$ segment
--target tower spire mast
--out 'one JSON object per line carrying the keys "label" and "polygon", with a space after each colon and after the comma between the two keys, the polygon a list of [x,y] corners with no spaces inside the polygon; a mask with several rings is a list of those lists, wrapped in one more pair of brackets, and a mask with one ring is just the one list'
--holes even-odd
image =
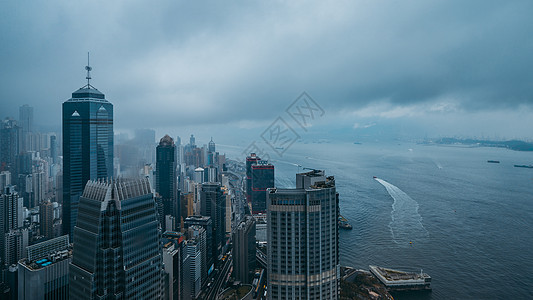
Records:
{"label": "tower spire mast", "polygon": [[88,62],[86,67],[84,68],[87,70],[87,74],[86,78],[88,83],[87,82],[87,86],[88,88],[92,87],[90,85],[90,78],[91,80],[90,72],[92,69],[92,67],[90,67],[90,60],[89,51],[88,54]]}

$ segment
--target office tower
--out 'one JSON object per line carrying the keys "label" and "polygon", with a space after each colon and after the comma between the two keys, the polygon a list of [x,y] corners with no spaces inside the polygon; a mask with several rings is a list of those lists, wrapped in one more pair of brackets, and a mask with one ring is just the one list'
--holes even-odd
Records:
{"label": "office tower", "polygon": [[187,228],[186,233],[188,240],[193,240],[199,245],[201,254],[201,263],[200,261],[201,269],[201,279],[202,285],[206,280],[208,272],[207,259],[208,254],[207,251],[207,243],[206,230],[202,226],[198,225],[192,225]]}
{"label": "office tower", "polygon": [[50,155],[52,159],[52,163],[54,164],[58,164],[58,160],[57,143],[57,138],[55,135],[51,135],[50,138]]}
{"label": "office tower", "polygon": [[[163,216],[170,215],[175,218],[176,221],[179,225],[181,220],[180,211],[180,204],[177,187],[177,176],[176,172],[177,168],[176,147],[173,140],[169,135],[165,135],[161,140],[156,150],[156,191],[161,198],[163,205]],[[163,231],[169,230],[172,231],[179,230],[179,228],[166,228],[166,226],[162,226]]]}
{"label": "office tower", "polygon": [[233,244],[234,248],[233,257],[234,274],[236,280],[245,283],[252,283],[255,267],[256,269],[256,253],[255,222],[254,218],[251,216],[246,216],[246,218],[238,225],[233,234]]}
{"label": "office tower", "polygon": [[189,145],[192,147],[195,147],[196,146],[195,142],[195,138],[193,134],[192,133],[190,137],[190,141]]}
{"label": "office tower", "polygon": [[165,279],[165,288],[164,295],[163,299],[174,300],[181,299],[181,288],[182,276],[181,278],[182,270],[182,255],[181,242],[168,242],[163,245],[162,259],[164,267]]}
{"label": "office tower", "polygon": [[22,141],[22,147],[21,151],[25,151],[38,150],[32,142],[33,138],[32,136],[33,130],[33,121],[34,111],[32,107],[26,104],[19,107],[19,123],[21,127]]}
{"label": "office tower", "polygon": [[211,136],[211,139],[208,145],[208,152],[214,153],[216,152],[215,149],[216,147],[214,142]]}
{"label": "office tower", "polygon": [[1,172],[0,173],[0,194],[2,194],[4,190],[5,187],[11,185],[11,172],[7,171],[3,171]]}
{"label": "office tower", "polygon": [[196,215],[185,218],[184,227],[187,231],[191,226],[198,226],[202,227],[205,231],[206,237],[206,257],[205,255],[206,260],[205,264],[209,274],[214,268],[214,262],[216,258],[216,253],[212,250],[214,250],[216,246],[214,242],[213,235],[213,224],[211,218],[206,216],[200,216]]}
{"label": "office tower", "polygon": [[246,159],[246,195],[247,203],[250,204],[252,200],[252,165],[256,164],[260,159],[255,153],[251,153]]}
{"label": "office tower", "polygon": [[217,154],[215,149],[216,149],[215,143],[214,142],[212,138],[211,137],[210,143],[209,141],[206,155],[207,153],[207,165],[210,166],[216,166],[216,156]]}
{"label": "office tower", "polygon": [[196,299],[199,295],[201,291],[201,254],[200,245],[196,241],[192,240],[187,240],[184,247],[185,251],[185,255],[183,263],[184,269],[184,281],[183,279],[184,286],[183,291],[184,295],[183,299]]}
{"label": "office tower", "polygon": [[39,211],[40,229],[40,234],[44,236],[46,239],[50,239],[54,237],[53,227],[54,223],[54,209],[53,204],[49,201],[43,201],[40,205]]}
{"label": "office tower", "polygon": [[3,120],[0,126],[0,171],[10,171],[16,179],[18,175],[15,169],[16,161],[16,157],[19,153],[21,149],[21,129],[15,120],[5,118],[7,119]]}
{"label": "office tower", "polygon": [[74,229],[74,242],[72,262],[70,266],[70,299],[157,299],[161,296],[162,262],[158,227],[159,227],[154,199],[148,179],[122,179],[89,181],[80,199],[79,212],[77,223]]}
{"label": "office tower", "polygon": [[89,84],[91,78],[89,72],[92,68],[86,66],[88,84],[72,93],[72,98],[64,102],[62,115],[63,123],[63,220],[63,232],[72,236],[73,229],[76,224],[79,200],[87,181],[102,178],[109,178],[113,176],[113,105],[105,99],[105,95]]}
{"label": "office tower", "polygon": [[19,294],[18,299],[22,300],[45,299],[63,300],[69,299],[69,264],[72,258],[72,253],[69,248],[69,238],[67,234],[56,238],[35,244],[27,247],[27,258],[21,259],[18,263],[18,286]]}
{"label": "office tower", "polygon": [[266,188],[274,188],[274,166],[266,161],[260,160],[255,163],[251,165],[252,180],[251,181],[252,190],[251,192],[252,214],[265,213],[266,211]]}
{"label": "office tower", "polygon": [[214,251],[215,262],[218,256],[221,255],[223,247],[225,246],[225,200],[226,200],[221,188],[220,183],[205,183],[201,185],[200,200],[200,205],[201,215],[211,217],[213,224]]}
{"label": "office tower", "polygon": [[313,171],[308,173],[300,174],[301,182],[314,181],[312,186],[296,185],[303,188],[293,189],[268,189],[267,200],[268,207],[267,212],[268,224],[267,234],[268,264],[268,299],[338,299],[340,274],[338,246],[338,195],[335,188],[335,182],[333,177],[325,177],[323,171]]}

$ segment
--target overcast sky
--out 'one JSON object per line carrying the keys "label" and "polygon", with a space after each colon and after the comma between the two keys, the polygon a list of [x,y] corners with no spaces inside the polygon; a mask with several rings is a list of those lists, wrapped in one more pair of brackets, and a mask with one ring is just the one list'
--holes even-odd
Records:
{"label": "overcast sky", "polygon": [[297,96],[306,90],[323,108],[326,115],[314,125],[362,132],[380,124],[407,123],[429,135],[481,135],[533,139],[533,1],[340,1],[336,2],[264,1],[173,1],[1,1],[0,9],[0,117],[18,117],[18,107],[26,103],[35,107],[35,123],[60,128],[61,103],[70,98],[71,93],[85,84],[85,70],[87,51],[91,52],[92,82],[115,105],[115,130],[120,131],[136,128],[155,128],[159,134],[174,128],[190,131],[200,128],[205,132],[236,128],[261,131],[287,108]]}

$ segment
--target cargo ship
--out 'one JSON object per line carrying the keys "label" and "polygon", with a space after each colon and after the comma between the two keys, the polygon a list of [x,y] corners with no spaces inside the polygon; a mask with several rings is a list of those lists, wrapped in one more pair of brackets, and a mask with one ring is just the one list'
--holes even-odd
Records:
{"label": "cargo ship", "polygon": [[345,229],[349,229],[349,230],[353,229],[352,225],[348,223],[347,219],[345,218],[341,215],[339,215],[338,222],[339,227]]}
{"label": "cargo ship", "polygon": [[431,290],[431,278],[428,274],[420,272],[421,273],[407,272],[391,269],[370,265],[370,272],[383,284],[384,284],[388,291],[404,291],[427,290]]}
{"label": "cargo ship", "polygon": [[514,167],[525,168],[533,168],[533,165],[516,165],[515,163]]}
{"label": "cargo ship", "polygon": [[487,163],[500,163],[500,161],[496,160],[487,160]]}

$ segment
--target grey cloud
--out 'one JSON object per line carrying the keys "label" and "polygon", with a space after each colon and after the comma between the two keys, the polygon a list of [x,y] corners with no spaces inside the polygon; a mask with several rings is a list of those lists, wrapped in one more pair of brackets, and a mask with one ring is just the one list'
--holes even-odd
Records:
{"label": "grey cloud", "polygon": [[71,92],[84,84],[85,52],[91,50],[94,83],[115,105],[116,127],[165,127],[201,124],[220,124],[245,120],[267,120],[276,118],[303,89],[320,101],[328,112],[356,109],[384,101],[396,105],[413,105],[451,98],[465,111],[512,109],[533,104],[533,62],[529,57],[533,51],[533,23],[530,17],[533,6],[532,1],[401,1],[351,1],[332,3],[282,2],[253,2],[233,3],[214,1],[202,3],[183,1],[166,1],[150,4],[139,1],[71,3],[67,2],[26,4],[12,1],[1,3],[0,36],[4,45],[0,49],[1,115],[17,115],[18,106],[26,102],[34,106],[43,123],[58,122],[62,102],[69,98]]}

